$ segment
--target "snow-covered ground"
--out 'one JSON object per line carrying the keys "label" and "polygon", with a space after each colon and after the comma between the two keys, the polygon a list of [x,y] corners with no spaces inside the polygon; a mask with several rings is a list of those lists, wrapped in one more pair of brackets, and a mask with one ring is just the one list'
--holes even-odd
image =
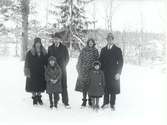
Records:
{"label": "snow-covered ground", "polygon": [[[31,95],[25,92],[25,78],[23,72],[23,67],[24,63],[18,58],[10,58],[0,57],[0,118],[0,122],[4,123],[0,125],[7,124],[23,124],[21,123],[28,124],[36,124],[40,122],[40,124],[46,124],[50,123],[55,125],[61,122],[65,124],[104,124],[119,125],[123,124],[134,125],[148,124],[155,125],[161,125],[167,123],[165,120],[166,108],[167,104],[165,94],[167,94],[166,90],[165,79],[166,75],[156,68],[141,67],[130,65],[124,65],[123,72],[121,78],[121,94],[117,96],[116,111],[112,111],[109,109],[101,110],[97,112],[92,111],[90,108],[80,109],[81,101],[81,93],[74,91],[77,75],[75,68],[76,63],[77,59],[71,58],[67,68],[68,74],[68,86],[70,105],[73,107],[70,109],[65,109],[60,100],[58,109],[50,110],[49,105],[48,95],[45,93],[43,93],[43,98],[44,106],[32,106],[32,102]],[[102,100],[101,98],[100,104],[102,104]]]}

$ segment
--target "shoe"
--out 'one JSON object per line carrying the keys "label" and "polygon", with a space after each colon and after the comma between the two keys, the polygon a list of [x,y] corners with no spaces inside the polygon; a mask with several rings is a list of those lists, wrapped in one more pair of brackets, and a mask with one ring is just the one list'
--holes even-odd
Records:
{"label": "shoe", "polygon": [[108,108],[108,104],[104,104],[100,107],[103,109]]}
{"label": "shoe", "polygon": [[87,99],[82,99],[82,101],[83,101],[81,105],[82,107],[86,107],[86,105]]}
{"label": "shoe", "polygon": [[43,105],[43,101],[41,99],[42,96],[41,95],[37,95],[37,102],[41,105]]}
{"label": "shoe", "polygon": [[33,105],[37,105],[37,97],[35,96],[32,97],[33,101]]}
{"label": "shoe", "polygon": [[71,106],[68,104],[66,104],[65,107],[67,109],[71,109]]}
{"label": "shoe", "polygon": [[115,106],[114,105],[110,105],[111,110],[115,111]]}

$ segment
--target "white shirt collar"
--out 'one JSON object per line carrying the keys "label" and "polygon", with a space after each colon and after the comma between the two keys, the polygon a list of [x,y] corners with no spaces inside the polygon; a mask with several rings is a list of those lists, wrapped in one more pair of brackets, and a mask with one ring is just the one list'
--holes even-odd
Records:
{"label": "white shirt collar", "polygon": [[60,45],[60,43],[58,43],[54,46],[59,47]]}
{"label": "white shirt collar", "polygon": [[107,45],[107,48],[110,49],[113,47],[113,43],[112,45]]}

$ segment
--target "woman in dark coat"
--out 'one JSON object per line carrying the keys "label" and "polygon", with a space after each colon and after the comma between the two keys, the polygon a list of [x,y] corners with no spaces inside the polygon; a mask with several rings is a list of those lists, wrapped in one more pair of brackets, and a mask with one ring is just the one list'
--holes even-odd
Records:
{"label": "woman in dark coat", "polygon": [[[111,109],[115,110],[114,104],[115,106],[116,94],[120,94],[120,76],[122,71],[123,63],[123,58],[121,49],[117,47],[114,43],[114,37],[112,33],[109,33],[107,39],[108,45],[103,48],[102,49],[100,54],[100,58],[99,59],[101,63],[101,67],[104,73],[105,77],[106,84],[105,91],[104,100],[102,108],[104,108],[109,102],[110,100],[110,105]],[[109,96],[110,94],[110,98],[109,100]]]}
{"label": "woman in dark coat", "polygon": [[26,91],[32,93],[33,105],[36,105],[38,102],[41,106],[43,103],[41,99],[41,93],[45,91],[46,87],[45,77],[44,75],[45,71],[45,67],[47,63],[47,54],[43,46],[42,47],[41,39],[39,38],[35,38],[34,41],[34,45],[33,43],[32,49],[27,52],[25,61],[24,72],[26,77]]}
{"label": "woman in dark coat", "polygon": [[52,41],[53,43],[50,47],[49,45],[48,52],[48,57],[53,56],[56,58],[57,62],[61,69],[62,73],[62,80],[61,78],[62,82],[61,82],[62,84],[62,101],[66,108],[70,108],[68,96],[67,85],[67,76],[66,67],[69,61],[69,55],[68,50],[66,46],[62,44],[62,42],[60,34],[56,33],[53,35],[52,36]]}
{"label": "woman in dark coat", "polygon": [[89,76],[89,81],[88,90],[88,94],[92,99],[92,105],[93,109],[99,109],[99,98],[103,96],[104,95],[105,81],[104,74],[102,70],[100,70],[101,65],[99,61],[95,61],[93,64],[93,69],[90,71]]}
{"label": "woman in dark coat", "polygon": [[46,91],[49,95],[50,104],[50,108],[53,108],[53,101],[52,96],[54,96],[54,105],[57,109],[57,105],[59,98],[59,93],[63,92],[62,91],[62,87],[61,82],[62,73],[60,68],[59,65],[58,65],[55,57],[51,56],[50,58],[49,56],[48,62],[47,69],[46,67],[45,74],[45,78],[47,83],[46,87]]}
{"label": "woman in dark coat", "polygon": [[[83,93],[83,102],[81,106],[86,106],[88,89],[88,84],[89,72],[92,68],[93,62],[97,60],[98,60],[99,55],[98,51],[95,47],[95,41],[92,39],[88,39],[87,44],[87,46],[82,49],[79,56],[77,65],[76,68],[77,66],[78,75],[77,82],[75,88],[75,90]],[[92,105],[90,97],[89,98],[88,100],[89,102],[90,107]]]}

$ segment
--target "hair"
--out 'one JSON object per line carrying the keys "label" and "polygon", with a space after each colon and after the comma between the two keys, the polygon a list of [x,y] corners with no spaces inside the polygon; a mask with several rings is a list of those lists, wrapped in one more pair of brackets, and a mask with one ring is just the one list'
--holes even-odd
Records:
{"label": "hair", "polygon": [[41,38],[37,37],[33,39],[35,40],[34,41],[31,51],[34,56],[36,55],[36,46],[34,46],[38,43],[40,43],[41,44],[40,49],[40,53],[43,53],[41,54],[46,55],[46,51],[43,46],[41,40]]}
{"label": "hair", "polygon": [[93,47],[95,47],[96,43],[95,45],[95,40],[92,38],[91,38],[87,40],[87,46],[89,46],[89,42],[92,41],[93,43]]}
{"label": "hair", "polygon": [[113,38],[111,39],[114,40],[114,36],[113,33],[110,32],[110,34],[109,32],[106,39],[109,39],[109,37]]}

